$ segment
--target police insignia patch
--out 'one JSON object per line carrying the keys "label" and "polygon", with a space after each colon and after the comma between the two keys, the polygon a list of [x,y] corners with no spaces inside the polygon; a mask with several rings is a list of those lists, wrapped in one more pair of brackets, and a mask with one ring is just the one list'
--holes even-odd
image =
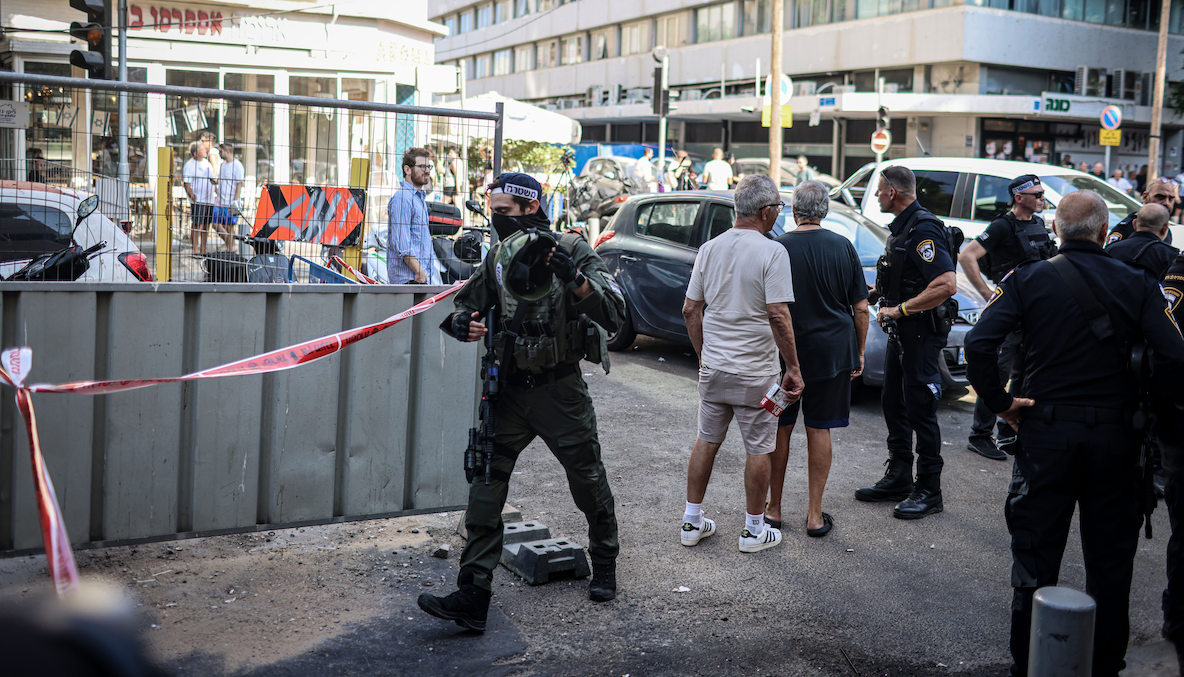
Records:
{"label": "police insignia patch", "polygon": [[935,255],[935,246],[933,240],[926,239],[917,245],[917,252],[922,259],[926,262],[929,263],[933,262]]}
{"label": "police insignia patch", "polygon": [[1180,292],[1174,288],[1164,287],[1161,283],[1160,288],[1167,302],[1168,306],[1169,312],[1174,312],[1180,302],[1182,297]]}
{"label": "police insignia patch", "polygon": [[1118,241],[1123,237],[1121,233],[1116,232],[1111,234],[1107,240],[1106,244],[1108,245]]}
{"label": "police insignia patch", "polygon": [[496,280],[498,285],[501,286],[503,285],[503,265],[499,262],[496,266]]}
{"label": "police insignia patch", "polygon": [[1004,291],[1002,286],[997,286],[991,298],[988,302],[986,308],[988,308],[997,300],[1003,295]]}

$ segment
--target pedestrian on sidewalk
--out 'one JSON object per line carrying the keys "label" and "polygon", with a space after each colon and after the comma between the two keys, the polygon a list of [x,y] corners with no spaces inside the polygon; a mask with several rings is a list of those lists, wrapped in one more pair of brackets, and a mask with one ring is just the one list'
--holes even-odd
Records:
{"label": "pedestrian on sidewalk", "polygon": [[207,147],[200,141],[195,141],[190,144],[189,150],[191,157],[185,164],[182,172],[183,186],[190,200],[191,206],[191,241],[195,255],[203,257],[206,253],[206,243],[215,205],[215,188],[216,180],[210,164],[207,160]]}
{"label": "pedestrian on sidewalk", "polygon": [[792,311],[793,335],[811,337],[796,346],[805,387],[801,399],[788,407],[780,416],[772,462],[769,502],[764,517],[766,524],[780,528],[782,519],[782,496],[791,437],[801,409],[807,434],[808,484],[807,536],[823,537],[833,528],[833,516],[822,511],[821,502],[832,461],[831,429],[849,425],[852,380],[862,374],[866,336],[869,324],[868,291],[859,256],[850,240],[820,225],[829,211],[828,189],[818,181],[807,181],[794,188],[792,214],[797,227],[777,239],[789,253],[795,302]]}
{"label": "pedestrian on sidewalk", "polygon": [[[734,226],[699,248],[689,283],[683,311],[690,339],[699,358],[699,391],[698,434],[688,463],[687,502],[680,533],[682,545],[693,546],[716,532],[715,522],[703,516],[702,505],[717,453],[726,435],[731,418],[736,417],[747,454],[744,475],[746,519],[739,538],[739,550],[751,553],[778,545],[783,538],[779,529],[765,524],[763,518],[778,420],[759,404],[763,396],[779,382],[794,402],[801,396],[802,384],[788,303],[794,302],[789,258],[784,247],[767,238],[784,206],[776,185],[765,175],[751,175],[742,180],[735,192],[735,221]],[[785,376],[779,379],[778,349],[787,363]]]}
{"label": "pedestrian on sidewalk", "polygon": [[430,152],[426,148],[412,147],[403,154],[402,165],[404,179],[388,203],[388,231],[387,268],[389,283],[394,284],[439,284],[439,275],[435,268],[436,261],[429,229],[425,190],[429,183],[433,165]]}

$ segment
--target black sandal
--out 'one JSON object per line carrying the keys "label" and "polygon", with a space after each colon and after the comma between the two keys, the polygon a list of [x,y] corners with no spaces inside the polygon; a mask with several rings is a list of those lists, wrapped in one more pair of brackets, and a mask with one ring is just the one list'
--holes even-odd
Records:
{"label": "black sandal", "polygon": [[820,527],[816,529],[807,529],[806,532],[809,537],[822,537],[828,534],[833,527],[833,520],[832,516],[825,512],[822,513],[824,524]]}

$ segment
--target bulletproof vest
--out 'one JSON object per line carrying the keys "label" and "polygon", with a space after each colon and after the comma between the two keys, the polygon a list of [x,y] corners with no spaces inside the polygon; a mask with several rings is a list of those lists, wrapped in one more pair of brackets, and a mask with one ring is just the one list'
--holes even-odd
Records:
{"label": "bulletproof vest", "polygon": [[937,217],[924,210],[914,221],[912,225],[905,229],[898,235],[889,235],[886,245],[886,252],[877,263],[877,290],[890,304],[896,304],[918,295],[927,286],[919,274],[914,278],[906,278],[904,272],[908,256],[908,240],[916,226],[923,221],[931,221],[939,226],[942,231],[946,233],[948,246],[951,256],[955,256],[963,241],[963,236],[960,229],[945,226]]}
{"label": "bulletproof vest", "polygon": [[[607,358],[604,331],[583,314],[569,315],[566,300],[566,285],[556,278],[552,278],[550,290],[545,298],[531,303],[518,300],[508,292],[505,285],[497,285],[501,313],[494,337],[495,354],[504,361],[503,368],[510,372],[543,373],[564,364],[574,364],[585,358],[597,363],[603,363],[607,370]],[[570,251],[574,251],[574,239],[579,235],[565,234],[558,241]],[[490,251],[488,260],[496,260],[497,251]]]}
{"label": "bulletproof vest", "polygon": [[1029,223],[1021,224],[1012,212],[1008,211],[1001,217],[1010,225],[1012,232],[1020,246],[1022,252],[1020,260],[1004,260],[989,251],[979,259],[980,270],[986,274],[988,278],[997,283],[1011,270],[1023,263],[1046,260],[1057,254],[1057,246],[1049,236],[1042,218],[1035,214]]}

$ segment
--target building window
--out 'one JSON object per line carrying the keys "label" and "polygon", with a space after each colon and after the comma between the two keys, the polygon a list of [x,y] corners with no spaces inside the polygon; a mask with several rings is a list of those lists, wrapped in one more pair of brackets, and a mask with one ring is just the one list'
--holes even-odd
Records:
{"label": "building window", "polygon": [[538,43],[537,48],[536,65],[538,69],[555,67],[558,63],[558,40],[549,40],[549,41]]}
{"label": "building window", "polygon": [[535,69],[535,45],[527,45],[514,48],[514,72],[518,73],[523,72],[530,71]]}
{"label": "building window", "polygon": [[584,61],[584,39],[582,35],[562,39],[561,64],[564,65],[578,64]]}
{"label": "building window", "polygon": [[742,7],[743,16],[742,35],[747,36],[771,32],[771,0],[744,0]]}
{"label": "building window", "polygon": [[609,58],[612,54],[612,42],[610,32],[611,28],[591,33],[591,53],[590,60],[597,60]]}
{"label": "building window", "polygon": [[648,21],[626,25],[622,27],[621,50],[621,56],[645,53],[650,52],[650,25]]}
{"label": "building window", "polygon": [[456,35],[457,23],[456,17],[451,16],[446,18],[443,23],[447,30],[447,37],[451,37]]}
{"label": "building window", "polygon": [[664,46],[668,48],[680,47],[688,44],[687,18],[688,14],[684,12],[659,18],[657,22],[657,45]]}
{"label": "building window", "polygon": [[493,23],[501,23],[507,21],[511,18],[510,11],[510,4],[509,0],[500,0],[494,3],[493,8]]}
{"label": "building window", "polygon": [[735,37],[735,20],[736,6],[734,1],[708,7],[696,10],[696,43],[703,43],[730,39]]}
{"label": "building window", "polygon": [[488,27],[491,25],[492,5],[485,5],[480,7],[476,11],[476,28],[480,29]]}
{"label": "building window", "polygon": [[475,79],[485,78],[491,75],[491,54],[485,54],[474,57],[474,64],[472,77]]}
{"label": "building window", "polygon": [[494,52],[493,59],[493,75],[499,76],[503,75],[507,75],[513,72],[512,68],[513,64],[512,53],[511,49],[505,49]]}
{"label": "building window", "polygon": [[468,33],[473,30],[473,21],[474,15],[472,11],[467,11],[459,15],[459,21],[458,34]]}
{"label": "building window", "polygon": [[525,16],[531,13],[530,6],[532,4],[531,0],[516,0],[515,5],[515,17],[520,17]]}

